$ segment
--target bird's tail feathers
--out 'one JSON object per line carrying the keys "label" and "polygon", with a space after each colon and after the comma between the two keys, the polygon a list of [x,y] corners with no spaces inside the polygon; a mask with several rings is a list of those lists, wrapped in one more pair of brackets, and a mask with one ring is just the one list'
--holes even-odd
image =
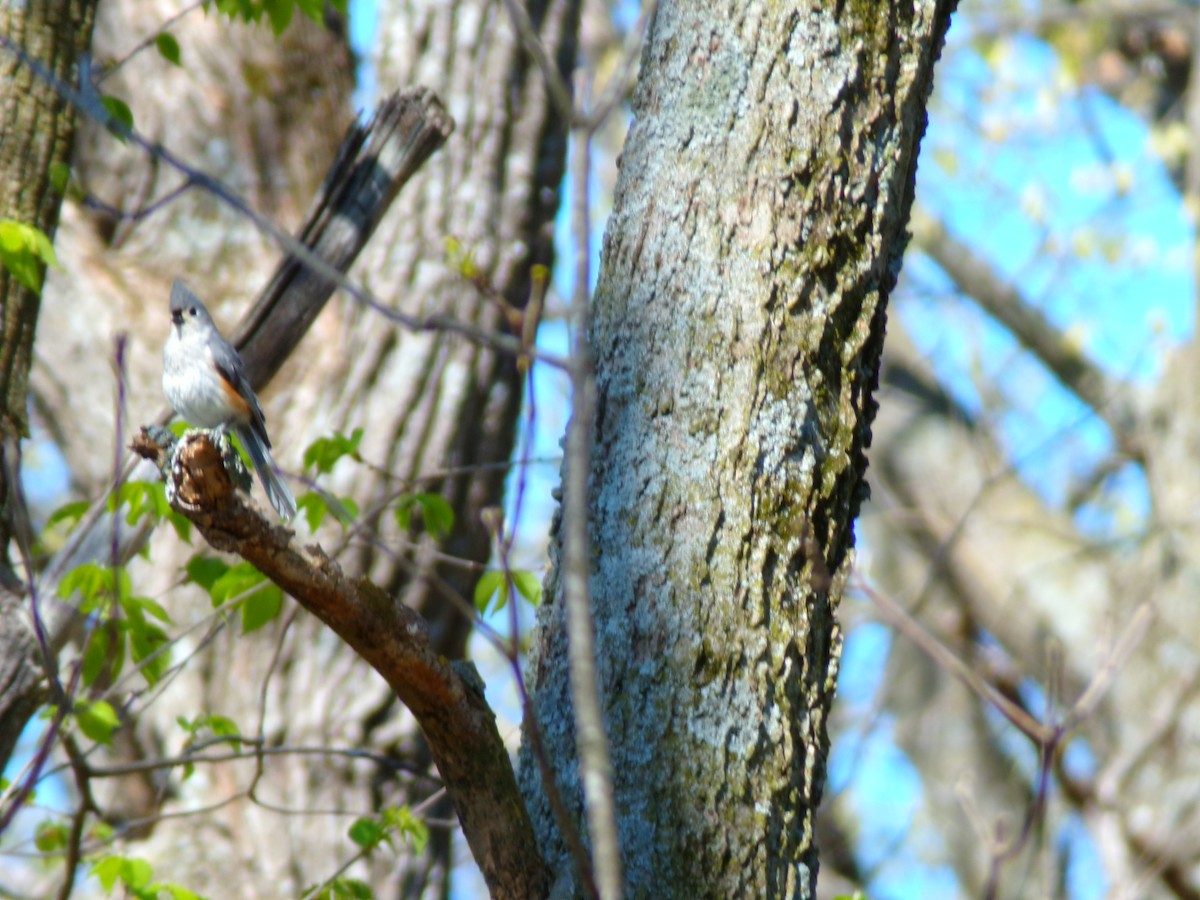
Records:
{"label": "bird's tail feathers", "polygon": [[297,507],[293,494],[277,473],[269,450],[257,435],[249,427],[239,427],[234,430],[251,460],[272,506],[284,520],[289,520],[296,515]]}

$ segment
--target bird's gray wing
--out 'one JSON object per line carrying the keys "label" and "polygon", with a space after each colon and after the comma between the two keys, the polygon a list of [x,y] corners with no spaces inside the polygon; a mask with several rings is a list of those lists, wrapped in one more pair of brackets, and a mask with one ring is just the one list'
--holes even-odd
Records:
{"label": "bird's gray wing", "polygon": [[244,364],[238,352],[224,339],[216,335],[216,340],[211,335],[208,344],[215,365],[218,371],[235,390],[245,399],[250,410],[252,428],[268,449],[271,445],[265,426],[265,416],[257,398],[244,373]]}

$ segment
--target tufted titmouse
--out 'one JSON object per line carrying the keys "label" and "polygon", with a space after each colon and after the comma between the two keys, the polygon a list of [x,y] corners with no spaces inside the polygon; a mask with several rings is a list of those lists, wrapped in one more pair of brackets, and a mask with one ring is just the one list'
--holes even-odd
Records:
{"label": "tufted titmouse", "polygon": [[288,520],[297,513],[296,503],[290,490],[275,471],[261,406],[245,377],[242,359],[237,352],[219,333],[203,303],[182,281],[175,279],[170,298],[172,325],[164,350],[163,391],[176,413],[193,425],[223,431],[231,427],[248,454],[274,508],[281,517]]}

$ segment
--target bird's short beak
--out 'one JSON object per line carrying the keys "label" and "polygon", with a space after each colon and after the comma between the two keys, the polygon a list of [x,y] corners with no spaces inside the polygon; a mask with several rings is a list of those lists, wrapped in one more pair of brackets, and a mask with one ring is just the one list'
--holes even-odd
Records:
{"label": "bird's short beak", "polygon": [[173,324],[178,326],[183,324],[183,314],[182,310],[173,310],[171,314]]}

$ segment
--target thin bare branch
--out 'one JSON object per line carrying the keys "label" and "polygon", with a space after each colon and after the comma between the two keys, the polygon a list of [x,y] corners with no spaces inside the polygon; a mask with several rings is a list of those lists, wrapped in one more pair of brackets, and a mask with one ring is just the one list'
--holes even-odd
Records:
{"label": "thin bare branch", "polygon": [[588,337],[589,253],[589,184],[590,136],[585,128],[575,128],[572,169],[573,202],[572,227],[575,250],[575,280],[572,307],[574,343],[570,366],[572,389],[572,417],[567,430],[563,492],[563,601],[565,609],[569,667],[580,773],[592,845],[595,888],[602,900],[615,900],[623,895],[623,880],[607,736],[602,716],[589,583],[591,553],[588,523],[588,486],[595,397],[595,375]]}
{"label": "thin bare branch", "polygon": [[166,19],[123,57],[109,66],[94,79],[97,86],[113,75],[128,62],[157,42],[158,38],[172,29],[178,22],[206,5],[207,0],[196,0]]}
{"label": "thin bare branch", "polygon": [[574,117],[574,109],[569,86],[550,57],[524,5],[516,0],[504,0],[504,4],[523,45],[542,73],[552,103],[559,114],[564,120],[571,121]]}
{"label": "thin bare branch", "polygon": [[1055,729],[1043,724],[998,691],[940,641],[932,635],[891,597],[864,582],[858,585],[865,595],[869,597],[883,615],[895,628],[984,701],[992,705],[1015,727],[1038,745],[1054,740]]}

